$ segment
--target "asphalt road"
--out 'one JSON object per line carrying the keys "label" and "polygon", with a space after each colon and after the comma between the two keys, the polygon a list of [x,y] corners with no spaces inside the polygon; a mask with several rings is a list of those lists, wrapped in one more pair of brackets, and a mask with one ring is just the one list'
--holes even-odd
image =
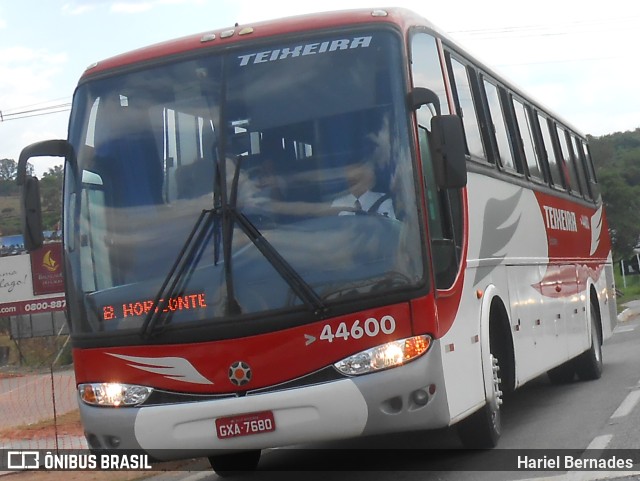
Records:
{"label": "asphalt road", "polygon": [[[595,381],[552,385],[545,376],[539,377],[511,395],[503,405],[503,433],[497,450],[472,452],[462,450],[454,429],[400,434],[317,446],[321,450],[277,449],[264,451],[257,472],[232,479],[320,480],[324,481],[361,480],[373,481],[389,479],[431,481],[470,480],[479,481],[526,480],[573,481],[610,480],[617,479],[640,480],[640,463],[624,471],[524,470],[504,471],[504,455],[512,462],[515,450],[536,450],[521,452],[536,459],[557,454],[539,450],[562,450],[561,455],[569,454],[577,459],[607,457],[629,454],[635,456],[634,463],[640,462],[640,317],[627,315],[627,320],[619,325],[612,338],[606,342],[603,351],[605,365],[602,379]],[[219,479],[210,469],[206,460],[196,460],[186,471],[157,474],[153,481],[205,481]],[[306,468],[304,472],[290,470],[301,465]],[[340,471],[341,466],[349,466],[350,471]],[[339,451],[347,447],[352,451]]]}

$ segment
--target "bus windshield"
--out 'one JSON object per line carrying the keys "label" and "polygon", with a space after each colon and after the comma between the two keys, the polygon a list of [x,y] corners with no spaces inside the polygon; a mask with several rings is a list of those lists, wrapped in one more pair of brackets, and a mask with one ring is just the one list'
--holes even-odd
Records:
{"label": "bus windshield", "polygon": [[[425,271],[409,137],[400,40],[389,30],[372,30],[328,35],[277,44],[212,53],[132,69],[83,81],[75,93],[69,136],[77,155],[77,165],[66,174],[65,239],[68,290],[72,309],[78,309],[72,328],[75,333],[139,330],[158,299],[160,314],[170,319],[170,329],[207,323],[224,324],[243,316],[250,319],[305,308],[309,296],[325,308],[350,299],[374,303],[383,295],[423,285]],[[160,289],[193,236],[187,265],[170,289]],[[194,228],[203,212],[208,220],[201,228]]]}

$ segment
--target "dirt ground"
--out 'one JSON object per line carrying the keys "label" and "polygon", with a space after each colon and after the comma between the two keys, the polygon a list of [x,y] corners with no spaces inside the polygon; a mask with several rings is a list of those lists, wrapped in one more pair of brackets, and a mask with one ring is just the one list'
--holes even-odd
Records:
{"label": "dirt ground", "polygon": [[7,440],[38,439],[53,438],[57,435],[83,436],[83,431],[78,410],[76,410],[58,417],[57,427],[51,420],[31,425],[24,425],[0,430],[0,439]]}
{"label": "dirt ground", "polygon": [[[173,471],[194,461],[192,460],[161,463],[154,466],[155,471],[48,471],[42,470],[36,471],[32,470],[20,472],[14,472],[0,476],[0,481],[128,481],[144,479],[160,474],[164,471]],[[78,410],[58,417],[57,426],[54,426],[52,421],[43,422],[35,425],[12,428],[0,430],[0,438],[4,440],[42,439],[55,437],[56,429],[59,436],[64,435],[83,436],[83,431]]]}
{"label": "dirt ground", "polygon": [[111,471],[26,471],[24,472],[13,473],[0,477],[4,481],[101,481],[127,481],[138,480],[150,477],[160,473],[156,471],[121,471],[117,472]]}

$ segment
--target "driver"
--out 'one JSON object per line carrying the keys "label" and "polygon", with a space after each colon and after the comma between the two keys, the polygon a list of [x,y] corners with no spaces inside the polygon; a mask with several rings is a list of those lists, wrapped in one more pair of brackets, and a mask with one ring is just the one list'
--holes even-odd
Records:
{"label": "driver", "polygon": [[345,167],[345,174],[348,185],[348,193],[334,200],[331,205],[332,207],[343,208],[345,210],[340,210],[339,215],[377,214],[396,220],[392,200],[388,194],[372,191],[376,181],[374,166],[369,162],[360,162],[349,165]]}

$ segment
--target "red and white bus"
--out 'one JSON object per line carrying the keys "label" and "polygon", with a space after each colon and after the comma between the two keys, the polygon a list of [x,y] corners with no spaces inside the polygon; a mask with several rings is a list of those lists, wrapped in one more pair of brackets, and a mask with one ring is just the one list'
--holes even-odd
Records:
{"label": "red and white bus", "polygon": [[50,154],[65,157],[64,242],[67,307],[81,414],[89,445],[95,449],[141,449],[159,458],[207,455],[218,472],[256,468],[262,448],[457,425],[464,446],[491,447],[499,442],[501,395],[548,371],[553,382],[600,378],[602,367],[601,345],[616,324],[613,273],[607,223],[586,139],[577,130],[460,48],[420,16],[398,9],[327,13],[232,27],[149,47],[97,63],[86,70],[75,92],[68,139],[37,143],[24,149],[19,162],[26,206],[27,242],[38,245],[37,181],[24,175],[28,158]]}

